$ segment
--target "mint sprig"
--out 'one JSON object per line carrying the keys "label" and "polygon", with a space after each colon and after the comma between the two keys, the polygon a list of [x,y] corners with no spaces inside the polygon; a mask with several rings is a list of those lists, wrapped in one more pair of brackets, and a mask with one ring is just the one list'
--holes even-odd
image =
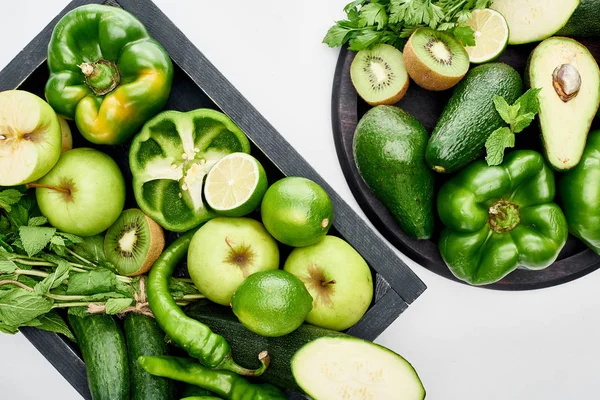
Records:
{"label": "mint sprig", "polygon": [[499,128],[493,132],[488,138],[485,143],[487,164],[491,166],[502,164],[505,149],[514,147],[515,143],[515,134],[521,132],[531,124],[539,110],[539,102],[538,95],[541,89],[536,88],[532,88],[520,97],[513,105],[509,105],[503,97],[495,95],[493,101],[497,112],[508,126]]}

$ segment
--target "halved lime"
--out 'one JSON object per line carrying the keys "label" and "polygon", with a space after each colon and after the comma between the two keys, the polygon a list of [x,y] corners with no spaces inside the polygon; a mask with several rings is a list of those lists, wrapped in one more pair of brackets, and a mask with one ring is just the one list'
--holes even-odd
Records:
{"label": "halved lime", "polygon": [[204,194],[208,206],[218,213],[226,216],[239,217],[249,214],[259,206],[268,186],[266,174],[260,162],[252,156],[245,153],[238,152],[227,155],[217,162],[209,172],[207,176],[204,188]]}
{"label": "halved lime", "polygon": [[503,15],[496,11],[491,9],[477,9],[472,12],[472,16],[466,24],[474,30],[476,46],[466,46],[465,48],[469,56],[471,63],[477,64],[487,62],[495,59],[503,52],[507,45],[509,36],[509,30],[507,22]]}

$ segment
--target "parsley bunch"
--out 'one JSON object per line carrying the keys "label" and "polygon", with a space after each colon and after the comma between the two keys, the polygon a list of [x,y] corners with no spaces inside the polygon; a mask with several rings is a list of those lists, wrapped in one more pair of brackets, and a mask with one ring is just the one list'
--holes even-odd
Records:
{"label": "parsley bunch", "polygon": [[402,48],[408,38],[416,28],[426,26],[441,31],[446,31],[454,36],[466,46],[475,46],[474,32],[469,26],[462,26],[469,20],[472,10],[488,7],[493,0],[358,0],[354,0],[344,8],[348,20],[337,21],[335,25],[330,28],[323,41],[331,47],[338,47],[348,43],[351,50],[358,51],[369,48],[376,44],[383,43],[394,45],[398,48]]}

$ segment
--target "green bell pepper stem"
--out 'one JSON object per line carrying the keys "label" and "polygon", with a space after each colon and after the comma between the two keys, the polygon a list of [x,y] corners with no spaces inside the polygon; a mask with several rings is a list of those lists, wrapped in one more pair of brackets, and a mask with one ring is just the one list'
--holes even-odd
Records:
{"label": "green bell pepper stem", "polygon": [[259,376],[267,369],[270,359],[266,351],[259,354],[260,367],[254,370],[247,369],[240,366],[233,361],[231,351],[227,342],[223,337],[212,332],[210,328],[198,321],[186,316],[176,303],[169,291],[169,279],[176,267],[186,255],[192,238],[196,231],[189,231],[172,243],[161,255],[154,264],[148,277],[147,286],[147,294],[149,305],[159,326],[171,339],[185,350],[193,357],[197,358],[205,365],[211,368],[228,370],[241,375],[254,376]]}
{"label": "green bell pepper stem", "polygon": [[208,368],[191,359],[166,356],[142,356],[137,359],[143,368],[150,374],[192,384],[210,391],[227,400],[242,400],[246,399],[261,400],[281,400],[286,399],[285,395],[278,389],[274,386],[269,384],[252,384],[242,377],[229,371],[221,371]]}
{"label": "green bell pepper stem", "polygon": [[442,231],[438,242],[441,255],[455,277],[475,285],[491,284],[498,281],[517,268],[544,269],[554,262],[567,239],[568,231],[565,216],[561,210],[553,201],[555,193],[554,175],[545,162],[542,155],[533,151],[523,150],[509,153],[501,166],[489,166],[483,161],[477,161],[458,173],[440,188],[437,201],[438,214],[445,227]]}
{"label": "green bell pepper stem", "polygon": [[117,65],[113,62],[106,60],[97,60],[99,61],[88,63],[88,62],[80,64],[80,68],[85,77],[85,82],[96,95],[104,95],[109,93],[119,85],[120,81],[120,74]]}

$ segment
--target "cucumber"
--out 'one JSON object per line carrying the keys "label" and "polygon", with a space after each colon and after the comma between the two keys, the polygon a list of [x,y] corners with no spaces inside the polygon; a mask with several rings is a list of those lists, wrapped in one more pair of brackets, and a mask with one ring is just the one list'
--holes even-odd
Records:
{"label": "cucumber", "polygon": [[130,393],[130,376],[127,352],[124,336],[117,322],[111,315],[90,315],[83,318],[69,313],[68,318],[71,325],[73,332],[81,351],[86,367],[89,387],[93,400],[114,400],[129,399]]}
{"label": "cucumber", "polygon": [[[579,5],[580,0],[494,0],[491,6],[491,8],[501,13],[506,19],[509,29],[509,45],[520,44],[535,42],[543,40],[553,35],[568,23],[569,19]],[[597,11],[594,15],[598,16]]]}
{"label": "cucumber", "polygon": [[497,111],[493,101],[494,95],[498,95],[504,98],[509,104],[513,104],[523,93],[523,83],[519,74],[515,69],[504,63],[488,63],[472,68],[454,90],[439,119],[428,142],[425,156],[427,164],[435,171],[443,173],[455,172],[481,156],[484,152],[485,142],[492,132],[507,125]]}
{"label": "cucumber", "polygon": [[128,313],[124,320],[124,328],[127,344],[131,377],[132,400],[156,400],[154,399],[168,400],[174,398],[174,386],[173,381],[165,378],[154,376],[148,373],[141,367],[137,361],[138,357],[150,355],[154,356],[159,355],[168,355],[167,345],[165,341],[165,335],[156,322],[154,318],[140,314],[132,313]]}
{"label": "cucumber", "polygon": [[425,398],[426,393],[422,383],[417,373],[410,363],[394,352],[384,347],[353,337],[323,337],[310,342],[299,350],[292,359],[291,367],[294,378],[303,391],[315,399],[340,399],[344,398],[412,400],[421,400]]}
{"label": "cucumber", "polygon": [[562,36],[581,37],[585,37],[600,36],[600,0],[582,0],[571,16],[566,24],[557,34]]}
{"label": "cucumber", "polygon": [[280,337],[264,337],[251,332],[242,325],[228,308],[220,306],[196,304],[185,309],[187,315],[209,326],[212,331],[223,336],[231,346],[234,360],[248,368],[254,368],[260,365],[255,355],[266,349],[270,356],[270,366],[261,377],[263,380],[286,389],[299,388],[292,376],[290,365],[290,361],[298,349],[307,343],[315,339],[326,336],[341,337],[348,337],[348,335],[304,324],[291,333]]}

